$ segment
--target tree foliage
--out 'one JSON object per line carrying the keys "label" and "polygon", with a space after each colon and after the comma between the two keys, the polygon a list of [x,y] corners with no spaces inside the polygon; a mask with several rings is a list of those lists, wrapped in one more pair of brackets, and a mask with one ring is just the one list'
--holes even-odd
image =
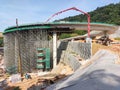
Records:
{"label": "tree foliage", "polygon": [[70,34],[71,33],[66,34],[68,33],[63,33],[58,37],[61,39],[63,39],[76,36],[81,35],[83,35],[87,33],[87,31],[83,30],[75,30],[74,32]]}
{"label": "tree foliage", "polygon": [[[89,13],[91,17],[91,22],[98,22],[112,24],[120,25],[120,2],[116,4],[110,4],[103,7],[97,7],[97,9],[93,11],[87,13]],[[55,21],[76,21],[83,22],[87,22],[87,18],[86,15],[82,14],[74,16],[72,16],[62,19],[58,20]]]}

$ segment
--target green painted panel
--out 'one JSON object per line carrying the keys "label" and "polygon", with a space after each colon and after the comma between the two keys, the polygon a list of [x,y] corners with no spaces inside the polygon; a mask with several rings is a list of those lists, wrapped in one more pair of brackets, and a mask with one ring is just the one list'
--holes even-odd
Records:
{"label": "green painted panel", "polygon": [[[45,70],[50,69],[50,49],[48,48],[38,48],[36,49],[38,53],[37,54],[37,62],[36,60],[37,64],[37,69],[41,69],[39,68],[43,69],[47,69]],[[45,59],[41,60],[39,60],[39,56],[44,56]],[[44,66],[42,66],[38,65],[40,64]],[[43,63],[45,64],[42,64]]]}
{"label": "green painted panel", "polygon": [[37,64],[37,69],[43,69],[44,67],[44,66]]}
{"label": "green painted panel", "polygon": [[20,26],[18,27],[8,28],[4,30],[3,34],[16,31],[27,30],[40,29],[49,29],[53,27],[49,26],[45,25],[47,26],[26,26],[22,27]]}
{"label": "green painted panel", "polygon": [[[16,26],[10,27],[4,30],[3,34],[16,31],[27,30],[40,29],[49,29],[54,27],[51,27],[59,24],[63,25],[61,24],[87,24],[87,22],[51,22],[49,23],[43,23],[31,24],[25,25],[21,25],[17,27]],[[113,24],[109,24],[97,22],[92,22],[90,23],[91,25],[94,24],[100,25],[111,26],[116,26]]]}
{"label": "green painted panel", "polygon": [[50,69],[50,49],[48,48],[46,48],[46,60],[45,65],[46,63],[46,69]]}
{"label": "green painted panel", "polygon": [[43,53],[39,53],[39,54],[36,55],[38,56],[44,56],[44,54]]}
{"label": "green painted panel", "polygon": [[37,60],[37,63],[45,62],[47,60]]}

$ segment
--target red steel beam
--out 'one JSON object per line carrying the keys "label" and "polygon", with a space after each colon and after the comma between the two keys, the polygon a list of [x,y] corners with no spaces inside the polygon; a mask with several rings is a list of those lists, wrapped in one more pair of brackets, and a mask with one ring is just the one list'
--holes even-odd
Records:
{"label": "red steel beam", "polygon": [[50,21],[54,16],[55,18],[55,16],[67,11],[71,10],[75,10],[80,12],[86,15],[87,16],[88,26],[88,36],[90,39],[90,15],[87,13],[81,10],[76,8],[77,7],[71,7],[73,8],[69,8],[56,13],[51,16],[46,22],[46,23]]}

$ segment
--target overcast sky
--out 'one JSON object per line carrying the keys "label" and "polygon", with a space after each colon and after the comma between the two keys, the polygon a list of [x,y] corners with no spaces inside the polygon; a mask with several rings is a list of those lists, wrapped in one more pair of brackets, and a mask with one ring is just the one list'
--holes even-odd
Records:
{"label": "overcast sky", "polygon": [[[120,0],[0,0],[0,32],[1,32],[5,31],[3,30],[10,26],[14,26],[16,24],[15,21],[17,17],[19,25],[24,24],[33,23],[44,22],[53,14],[57,12],[68,8],[75,7],[84,11],[87,12],[95,10],[98,6],[99,7],[107,5],[111,3],[116,3],[120,2]],[[73,11],[70,11],[66,12],[57,16],[51,20],[51,21],[62,18],[66,17],[80,14],[79,12]]]}

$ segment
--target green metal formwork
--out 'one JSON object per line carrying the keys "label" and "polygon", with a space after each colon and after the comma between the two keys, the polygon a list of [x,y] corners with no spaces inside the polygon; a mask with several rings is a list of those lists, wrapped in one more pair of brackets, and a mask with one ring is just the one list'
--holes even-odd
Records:
{"label": "green metal formwork", "polygon": [[46,48],[46,59],[45,63],[46,65],[46,69],[50,69],[50,49],[48,48]]}
{"label": "green metal formwork", "polygon": [[[45,62],[46,61],[42,59],[46,56],[44,54],[45,49],[43,48],[37,48],[37,62],[36,60],[37,64],[36,68],[39,69],[44,69],[45,68],[44,64]],[[43,58],[41,59],[43,60],[39,60],[39,58]]]}
{"label": "green metal formwork", "polygon": [[37,69],[44,69],[44,66],[42,65],[37,64]]}
{"label": "green metal formwork", "polygon": [[37,54],[38,58],[40,56],[44,56],[44,54],[42,53]]}
{"label": "green metal formwork", "polygon": [[[37,48],[37,52],[40,52],[38,53],[37,54],[37,62],[36,60],[37,64],[36,68],[39,69],[43,69],[47,70],[50,69],[50,49],[48,48]],[[39,57],[44,58],[41,60],[39,60]],[[40,64],[41,64],[41,65],[40,66]],[[42,67],[42,65],[43,65],[43,66]]]}
{"label": "green metal formwork", "polygon": [[45,62],[45,59],[41,60],[37,60],[37,63],[40,63]]}
{"label": "green metal formwork", "polygon": [[6,71],[10,74],[16,74],[17,72],[17,67],[15,66],[11,66],[7,68]]}

